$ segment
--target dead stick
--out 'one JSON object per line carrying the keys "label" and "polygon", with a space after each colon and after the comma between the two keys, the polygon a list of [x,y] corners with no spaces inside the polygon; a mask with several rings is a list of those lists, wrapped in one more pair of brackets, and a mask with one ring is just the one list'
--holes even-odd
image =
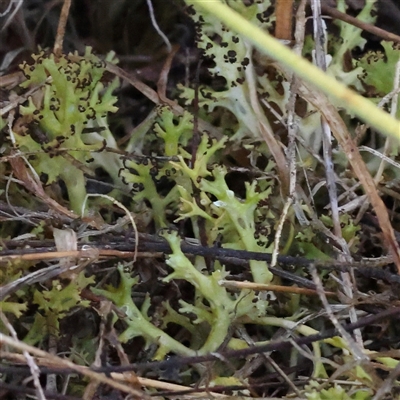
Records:
{"label": "dead stick", "polygon": [[384,40],[391,41],[398,43],[400,43],[400,36],[394,34],[368,23],[366,23],[356,18],[346,14],[336,9],[323,4],[321,3],[321,9],[323,13],[327,14],[333,18],[338,19],[342,21],[350,24],[384,39]]}
{"label": "dead stick", "polygon": [[276,0],[276,8],[275,12],[276,18],[275,36],[277,39],[288,40],[292,40],[292,34],[293,4],[293,0]]}
{"label": "dead stick", "polygon": [[64,3],[61,11],[59,23],[58,25],[56,37],[53,50],[54,54],[58,57],[60,57],[62,53],[63,42],[65,33],[65,30],[68,18],[70,6],[71,6],[71,0],[64,0]]}

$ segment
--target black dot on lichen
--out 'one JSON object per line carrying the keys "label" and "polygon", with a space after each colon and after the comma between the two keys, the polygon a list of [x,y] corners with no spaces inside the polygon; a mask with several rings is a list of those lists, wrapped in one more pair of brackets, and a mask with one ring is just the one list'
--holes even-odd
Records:
{"label": "black dot on lichen", "polygon": [[267,10],[261,13],[258,13],[256,16],[258,20],[262,23],[268,22],[269,18],[268,19],[268,14]]}
{"label": "black dot on lichen", "polygon": [[44,184],[46,184],[47,183],[49,178],[48,174],[42,173],[40,175],[40,181]]}
{"label": "black dot on lichen", "polygon": [[236,59],[237,54],[236,51],[232,50],[229,50],[227,53],[227,55],[223,57],[232,64],[235,63],[237,61],[237,57]]}
{"label": "black dot on lichen", "polygon": [[158,168],[156,167],[152,167],[149,172],[151,176],[155,177],[158,173]]}
{"label": "black dot on lichen", "polygon": [[242,66],[245,67],[249,65],[250,61],[248,57],[245,57],[241,63]]}

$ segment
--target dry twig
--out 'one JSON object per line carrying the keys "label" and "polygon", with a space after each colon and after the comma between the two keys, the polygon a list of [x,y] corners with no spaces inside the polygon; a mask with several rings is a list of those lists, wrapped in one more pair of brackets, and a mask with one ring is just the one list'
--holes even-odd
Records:
{"label": "dry twig", "polygon": [[342,12],[334,8],[322,3],[321,8],[323,13],[327,14],[333,18],[341,20],[359,28],[363,30],[371,33],[385,40],[400,43],[400,36],[387,31],[368,23],[363,22],[356,18]]}
{"label": "dry twig", "polygon": [[54,54],[58,57],[60,57],[62,53],[63,43],[67,21],[71,4],[71,0],[64,0],[63,6],[61,11],[57,32],[53,49]]}

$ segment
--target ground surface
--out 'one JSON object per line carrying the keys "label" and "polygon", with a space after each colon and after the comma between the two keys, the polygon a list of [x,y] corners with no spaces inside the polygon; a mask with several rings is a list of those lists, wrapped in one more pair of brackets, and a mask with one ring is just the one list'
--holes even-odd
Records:
{"label": "ground surface", "polygon": [[[171,398],[225,398],[392,399],[399,397],[399,264],[395,254],[399,228],[399,142],[380,133],[299,80],[293,80],[289,70],[252,47],[249,41],[220,24],[217,17],[178,1],[72,1],[64,36],[58,33],[62,1],[33,0],[22,2],[1,2],[0,68],[1,144],[0,183],[0,333],[0,398],[78,399]],[[400,10],[395,1],[362,2],[354,0],[339,4],[337,9],[365,24],[362,30],[354,27],[355,19],[344,22],[342,14],[332,14],[335,2],[323,2],[323,19],[295,2],[292,20],[284,22],[291,2],[256,2],[238,0],[227,3],[241,15],[302,54],[307,60],[325,59],[329,74],[377,104],[393,91],[381,107],[396,117],[398,38],[400,22]],[[326,21],[326,47],[315,46],[312,21],[323,30],[322,20]],[[361,155],[356,166],[349,159],[346,143]]]}

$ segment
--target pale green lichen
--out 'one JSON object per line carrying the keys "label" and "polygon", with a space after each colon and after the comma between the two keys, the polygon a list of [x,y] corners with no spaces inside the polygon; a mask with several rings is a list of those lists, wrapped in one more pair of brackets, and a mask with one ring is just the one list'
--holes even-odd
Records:
{"label": "pale green lichen", "polygon": [[120,339],[123,343],[138,336],[143,337],[146,341],[147,346],[151,344],[158,344],[159,347],[155,359],[163,359],[167,353],[172,352],[187,356],[194,356],[194,351],[188,348],[179,342],[172,338],[162,330],[151,323],[146,313],[146,303],[141,311],[132,300],[132,290],[139,280],[136,278],[132,278],[129,273],[124,272],[123,266],[119,266],[118,269],[120,276],[120,283],[118,287],[114,287],[109,285],[104,289],[93,288],[92,291],[98,295],[102,295],[113,301],[119,307],[125,312],[126,316],[124,320],[128,326],[126,330],[121,334]]}
{"label": "pale green lichen", "polygon": [[[258,191],[256,182],[245,183],[246,193],[245,199],[239,199],[228,186],[225,179],[227,172],[225,167],[217,166],[211,172],[211,179],[198,179],[191,175],[193,171],[181,159],[181,163],[174,163],[177,169],[188,172],[192,179],[194,185],[198,185],[201,191],[200,198],[200,206],[192,197],[191,192],[182,186],[179,187],[182,202],[180,219],[198,217],[204,218],[206,222],[206,229],[209,233],[208,238],[211,245],[218,235],[222,235],[223,245],[230,248],[264,252],[266,249],[257,243],[255,221],[258,204],[268,198],[272,187],[268,187],[263,191]],[[250,266],[255,282],[264,283],[271,282],[272,276],[265,262],[251,261]]]}
{"label": "pale green lichen", "polygon": [[[202,13],[193,3],[190,14],[197,26],[197,45],[204,53],[205,57],[209,57],[215,65],[209,67],[209,72],[214,76],[225,78],[226,82],[223,89],[216,91],[209,87],[200,86],[199,95],[199,106],[207,108],[207,112],[212,112],[217,107],[221,107],[230,111],[238,123],[233,136],[234,140],[240,141],[246,138],[261,138],[260,125],[260,116],[254,111],[251,98],[254,94],[255,87],[253,81],[255,79],[252,58],[253,46],[249,43],[224,26],[214,15]],[[230,6],[257,26],[267,29],[271,25],[273,18],[265,16],[269,1],[245,6],[242,1],[231,1]],[[190,104],[194,96],[194,90],[178,85],[181,92],[181,98],[185,99],[186,104]],[[267,120],[262,122],[268,124]]]}
{"label": "pale green lichen", "polygon": [[166,210],[176,201],[175,189],[171,189],[165,196],[159,193],[156,182],[165,174],[165,168],[160,170],[155,159],[151,158],[144,158],[141,162],[131,159],[125,160],[124,165],[125,168],[120,170],[120,176],[124,182],[132,184],[133,190],[133,199],[137,204],[146,200],[150,203],[152,215],[157,228],[163,228],[167,226]]}
{"label": "pale green lichen", "polygon": [[45,339],[50,334],[58,338],[60,328],[59,327],[60,321],[70,312],[75,308],[80,307],[88,307],[91,303],[87,300],[82,299],[81,295],[81,291],[94,283],[94,277],[85,277],[85,272],[80,272],[76,278],[66,285],[62,284],[59,280],[53,280],[51,289],[35,290],[33,294],[33,303],[37,305],[39,310],[35,315],[34,321],[30,328],[29,333],[25,336],[24,341],[29,344],[33,345]]}
{"label": "pale green lichen", "polygon": [[[132,291],[138,282],[138,278],[132,278],[120,265],[119,270],[121,279],[118,287],[108,286],[104,289],[91,289],[95,293],[104,296],[111,300],[127,314],[123,321],[129,326],[120,336],[121,341],[125,342],[135,337],[140,336],[146,340],[147,345],[157,344],[158,348],[155,358],[161,359],[169,352],[187,356],[197,354],[204,354],[217,350],[227,337],[229,329],[234,325],[236,320],[245,315],[255,320],[264,314],[268,306],[267,301],[259,299],[255,302],[256,297],[254,293],[245,290],[236,295],[229,292],[218,283],[227,276],[223,268],[216,268],[210,275],[201,270],[204,263],[203,258],[198,258],[195,266],[182,252],[180,246],[180,238],[174,233],[164,235],[171,247],[172,253],[167,260],[167,264],[174,270],[162,281],[185,280],[195,287],[195,295],[193,304],[181,300],[179,312],[173,310],[168,303],[165,309],[166,315],[163,319],[163,328],[172,322],[187,329],[192,334],[190,349],[172,338],[162,330],[153,324],[147,314],[149,303],[145,301],[140,310],[132,299]],[[201,326],[205,336],[198,336],[196,326]],[[261,307],[261,302],[266,303]]]}
{"label": "pale green lichen", "polygon": [[334,399],[343,400],[368,400],[372,399],[372,391],[368,389],[359,389],[355,385],[354,389],[350,390],[341,386],[337,384],[333,384],[330,388],[320,388],[318,383],[313,381],[308,385],[306,386],[306,390],[305,395],[308,400],[330,400]]}
{"label": "pale green lichen", "polygon": [[[21,106],[20,111],[28,123],[26,130],[14,132],[15,145],[22,151],[31,154],[30,162],[40,176],[42,173],[47,184],[62,179],[67,187],[71,209],[80,215],[86,194],[84,170],[93,159],[93,154],[100,151],[107,145],[111,145],[115,142],[105,121],[106,114],[117,111],[115,104],[117,99],[112,93],[119,84],[118,79],[106,85],[102,82],[105,69],[104,62],[91,53],[91,49],[87,48],[84,56],[72,55],[63,55],[57,59],[53,54],[48,55],[43,51],[36,55],[32,55],[34,62],[31,66],[25,62],[20,66],[27,79],[20,85],[25,88],[38,87],[35,95],[29,98],[27,106]],[[118,169],[110,163],[104,163],[103,167],[113,169],[110,174],[116,178]],[[98,132],[84,134],[84,128],[97,128]],[[113,61],[113,55],[109,54],[105,61]]]}
{"label": "pale green lichen", "polygon": [[159,117],[158,120],[154,126],[154,130],[158,137],[162,139],[164,143],[164,155],[167,157],[171,157],[176,156],[179,152],[178,148],[181,146],[186,146],[189,140],[193,135],[193,117],[190,113],[185,111],[182,116],[178,118],[166,107],[161,107],[158,113]]}
{"label": "pale green lichen", "polygon": [[[119,174],[123,181],[132,185],[133,189],[133,200],[138,203],[142,202],[146,200],[150,203],[151,211],[157,228],[163,228],[168,226],[167,216],[176,210],[179,198],[177,189],[173,183],[167,193],[161,194],[158,188],[159,184],[162,179],[172,182],[179,181],[180,177],[176,172],[171,163],[164,161],[159,161],[157,157],[140,155],[139,157],[124,160],[124,168],[120,170]],[[157,111],[158,116],[154,125],[153,130],[157,137],[161,139],[161,151],[164,159],[175,157],[179,154],[183,154],[186,157],[190,156],[183,149],[192,135],[193,127],[192,117],[190,113],[186,112],[180,117],[176,117],[168,107],[159,107]]]}

